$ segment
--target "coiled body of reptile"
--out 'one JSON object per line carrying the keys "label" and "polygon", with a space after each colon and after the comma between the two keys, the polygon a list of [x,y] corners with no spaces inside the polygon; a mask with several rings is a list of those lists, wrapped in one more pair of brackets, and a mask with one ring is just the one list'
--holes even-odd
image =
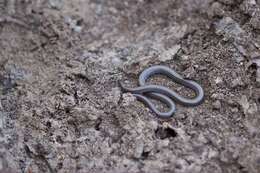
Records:
{"label": "coiled body of reptile", "polygon": [[[173,70],[165,66],[157,65],[146,69],[140,74],[139,79],[139,87],[133,88],[128,88],[124,86],[120,82],[120,86],[123,92],[129,92],[133,94],[139,100],[145,104],[156,114],[162,118],[167,118],[173,115],[176,111],[176,107],[174,101],[185,106],[196,106],[202,103],[204,98],[204,92],[202,87],[196,82],[192,80],[184,78]],[[164,86],[146,84],[146,80],[152,76],[158,74],[165,75],[171,79],[175,82],[188,88],[189,88],[195,92],[196,96],[192,98],[186,98],[180,95],[174,91]],[[156,99],[164,103],[169,107],[169,111],[165,112],[160,112],[151,101],[149,98]]]}

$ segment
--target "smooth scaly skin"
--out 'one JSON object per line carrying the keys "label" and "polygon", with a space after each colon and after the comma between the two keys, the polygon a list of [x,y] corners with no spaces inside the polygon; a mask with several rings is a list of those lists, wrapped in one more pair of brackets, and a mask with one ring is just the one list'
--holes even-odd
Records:
{"label": "smooth scaly skin", "polygon": [[[129,92],[133,94],[133,95],[137,97],[137,99],[143,102],[154,112],[160,117],[166,118],[172,116],[176,111],[175,102],[174,104],[173,100],[185,106],[196,106],[202,103],[204,98],[204,92],[202,88],[199,84],[194,81],[187,79],[185,79],[173,70],[165,66],[157,65],[158,66],[153,66],[149,68],[148,68],[141,73],[139,77],[139,83],[140,87],[133,88],[129,88],[125,87],[120,83],[121,89],[122,87],[123,92]],[[146,85],[145,83],[148,78],[157,74],[165,75],[168,77],[178,84],[182,85],[191,89],[195,92],[196,96],[192,98],[186,98],[173,91],[166,87],[158,85]],[[146,96],[159,100],[166,104],[169,108],[170,110],[167,112],[162,112],[158,111],[154,105]]]}

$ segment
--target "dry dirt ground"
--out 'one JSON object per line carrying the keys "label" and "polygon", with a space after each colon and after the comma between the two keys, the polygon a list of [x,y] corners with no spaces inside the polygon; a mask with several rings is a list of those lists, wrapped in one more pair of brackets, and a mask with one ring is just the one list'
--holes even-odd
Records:
{"label": "dry dirt ground", "polygon": [[[230,173],[238,172],[249,173],[260,173],[260,0],[102,0],[0,0],[0,169],[0,173],[56,173],[88,173],[92,172],[117,173]],[[197,107],[188,108],[178,105],[176,114],[168,120],[159,119],[129,93],[122,94],[117,83],[121,79],[127,86],[136,86],[139,73],[144,69],[155,64],[162,64],[171,67],[184,76],[195,80],[203,86],[206,95],[204,103]],[[149,83],[162,83],[188,96],[190,92],[160,76],[155,76]],[[166,109],[160,103],[160,109]]]}

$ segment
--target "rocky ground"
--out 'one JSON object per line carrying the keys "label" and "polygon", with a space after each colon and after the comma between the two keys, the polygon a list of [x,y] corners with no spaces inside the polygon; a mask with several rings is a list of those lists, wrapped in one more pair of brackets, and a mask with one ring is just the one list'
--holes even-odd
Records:
{"label": "rocky ground", "polygon": [[[239,172],[260,173],[260,0],[124,0],[0,0],[0,169],[0,173],[39,173],[43,172],[56,173],[82,173],[99,172],[110,173],[114,172],[123,173],[201,173]],[[162,64],[171,67],[184,76],[195,80],[203,86],[206,96],[204,103],[197,107],[189,108],[177,105],[177,111],[173,118],[165,120],[158,118],[130,94],[122,94],[117,83],[120,79],[129,86],[136,86],[139,73],[146,68],[158,64]],[[162,83],[188,96],[190,92],[162,77],[158,76],[152,79],[150,83]],[[161,104],[160,109],[166,109]]]}

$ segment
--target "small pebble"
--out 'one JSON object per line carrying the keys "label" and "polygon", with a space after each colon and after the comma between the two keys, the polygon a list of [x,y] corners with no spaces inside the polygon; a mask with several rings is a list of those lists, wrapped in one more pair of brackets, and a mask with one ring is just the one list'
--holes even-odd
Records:
{"label": "small pebble", "polygon": [[150,120],[150,124],[149,122],[151,128],[154,130],[157,130],[158,128],[158,122],[153,120],[151,122]]}
{"label": "small pebble", "polygon": [[257,8],[257,5],[256,0],[244,0],[240,6],[241,11],[245,14],[252,16],[255,12]]}
{"label": "small pebble", "polygon": [[215,80],[216,85],[217,84],[219,84],[223,83],[223,79],[221,77],[217,77]]}
{"label": "small pebble", "polygon": [[80,33],[82,30],[82,26],[74,26],[73,28],[73,32],[74,31],[78,33]]}
{"label": "small pebble", "polygon": [[231,108],[231,112],[233,113],[237,113],[239,111],[237,107],[233,107],[235,108]]}
{"label": "small pebble", "polygon": [[109,102],[115,104],[113,105],[118,104],[119,101],[121,96],[121,91],[119,87],[114,87],[116,88],[112,88],[112,90],[108,93],[108,97],[106,97],[106,100]]}
{"label": "small pebble", "polygon": [[189,56],[185,55],[182,55],[181,58],[183,61],[189,60]]}
{"label": "small pebble", "polygon": [[242,77],[239,77],[235,79],[231,82],[231,87],[234,88],[238,87],[239,86],[243,86],[244,84],[241,78]]}
{"label": "small pebble", "polygon": [[75,32],[80,33],[82,31],[83,27],[80,25],[78,25],[77,20],[73,19],[69,16],[65,16],[64,18],[64,22],[69,25],[70,28]]}
{"label": "small pebble", "polygon": [[122,60],[117,57],[113,57],[111,61],[112,63],[115,67],[119,67],[122,66],[123,63]]}
{"label": "small pebble", "polygon": [[258,111],[258,108],[256,103],[252,103],[251,105],[250,103],[250,106],[248,110],[247,111],[248,114],[251,115],[256,115]]}
{"label": "small pebble", "polygon": [[213,104],[213,109],[217,110],[221,109],[221,102],[218,100],[217,100],[214,102],[213,102],[212,106]]}
{"label": "small pebble", "polygon": [[250,22],[253,28],[259,30],[260,28],[260,12],[256,12],[251,19]]}
{"label": "small pebble", "polygon": [[212,159],[210,158],[216,158],[217,157],[219,153],[216,151],[212,149],[210,149],[208,154],[208,158]]}
{"label": "small pebble", "polygon": [[246,114],[250,106],[250,104],[249,103],[246,95],[242,95],[241,99],[238,101],[242,108],[244,113]]}
{"label": "small pebble", "polygon": [[199,134],[198,139],[199,142],[204,144],[208,143],[208,139],[202,134]]}
{"label": "small pebble", "polygon": [[137,145],[134,152],[134,158],[140,158],[141,157],[144,150],[144,144],[142,140],[141,140],[137,142]]}
{"label": "small pebble", "polygon": [[212,17],[217,16],[222,16],[226,13],[225,12],[223,9],[222,4],[219,3],[219,2],[216,2],[212,3],[212,4],[208,11],[208,15]]}
{"label": "small pebble", "polygon": [[62,8],[64,3],[63,0],[49,0],[49,3],[52,8],[57,9],[61,9]]}

